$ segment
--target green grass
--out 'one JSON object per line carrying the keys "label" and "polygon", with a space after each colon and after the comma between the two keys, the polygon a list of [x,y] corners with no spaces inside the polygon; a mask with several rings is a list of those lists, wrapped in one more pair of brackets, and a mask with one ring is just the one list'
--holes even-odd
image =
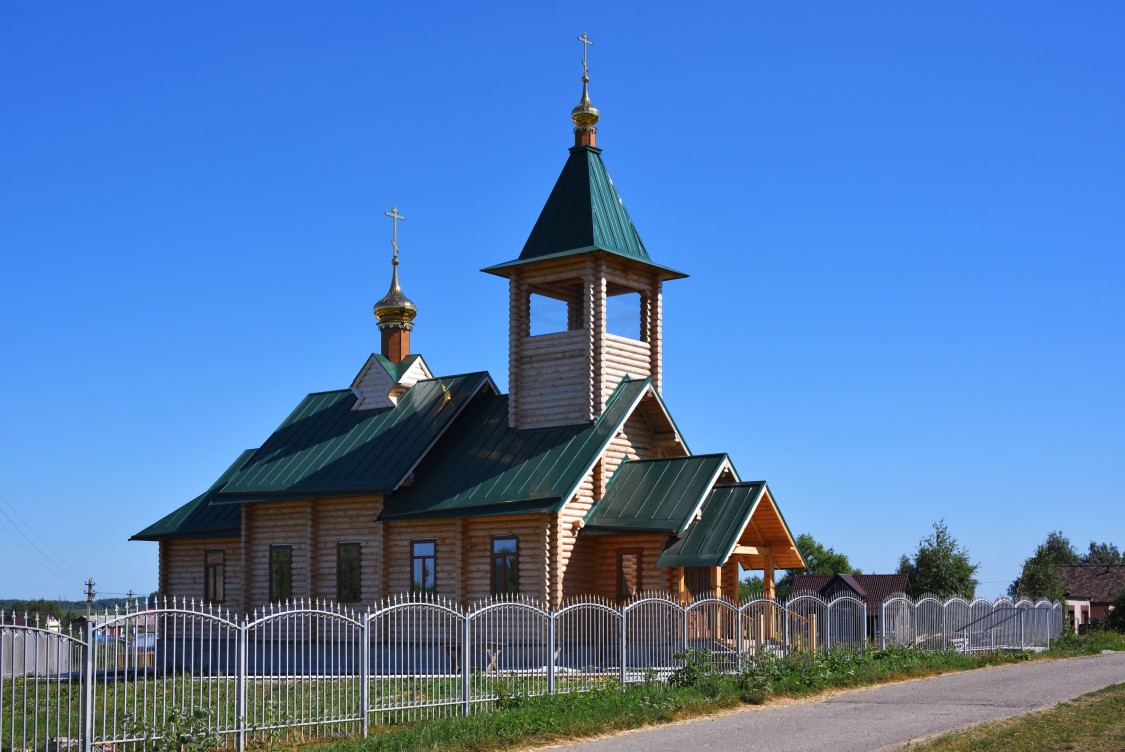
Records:
{"label": "green grass", "polygon": [[1063,703],[1050,710],[984,724],[965,730],[951,733],[926,742],[908,745],[903,749],[912,752],[1061,752],[1095,750],[1099,752],[1120,752],[1125,750],[1125,684],[1118,684]]}

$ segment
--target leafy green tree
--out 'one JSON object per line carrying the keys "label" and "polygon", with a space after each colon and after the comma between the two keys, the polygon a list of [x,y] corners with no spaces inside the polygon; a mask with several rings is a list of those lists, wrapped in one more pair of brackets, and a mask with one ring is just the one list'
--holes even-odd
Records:
{"label": "leafy green tree", "polygon": [[739,602],[744,602],[760,596],[763,592],[764,582],[762,576],[754,575],[742,579],[739,583]]}
{"label": "leafy green tree", "polygon": [[908,594],[915,598],[923,594],[930,593],[942,598],[957,595],[968,599],[974,596],[978,581],[974,576],[980,565],[970,562],[969,552],[957,542],[942,519],[933,524],[933,533],[921,539],[913,558],[902,555],[897,573],[909,576]]}
{"label": "leafy green tree", "polygon": [[1025,561],[1013,595],[1034,600],[1043,598],[1056,602],[1064,599],[1064,591],[1059,578],[1058,566],[1049,548],[1042,543],[1033,555]]}
{"label": "leafy green tree", "polygon": [[1106,616],[1105,622],[1107,627],[1121,632],[1125,632],[1125,590],[1122,590],[1114,599]]}
{"label": "leafy green tree", "polygon": [[1117,546],[1108,542],[1098,543],[1090,540],[1088,552],[1081,556],[1081,563],[1086,564],[1095,564],[1116,565],[1125,564],[1125,557],[1123,557]]}
{"label": "leafy green tree", "polygon": [[795,576],[799,574],[862,574],[860,569],[852,567],[846,555],[835,551],[833,548],[824,546],[807,533],[801,533],[796,540],[796,545],[806,565],[804,570],[787,570],[784,576],[777,582],[776,589],[778,598],[785,598],[791,590]]}
{"label": "leafy green tree", "polygon": [[1043,545],[1057,566],[1068,566],[1080,563],[1079,555],[1067,537],[1060,531],[1052,531],[1048,535]]}
{"label": "leafy green tree", "polygon": [[1008,589],[1009,595],[1033,600],[1042,599],[1060,601],[1064,599],[1064,591],[1059,578],[1059,567],[1074,565],[1080,563],[1080,558],[1071,543],[1061,531],[1052,531],[1023,564],[1020,576]]}

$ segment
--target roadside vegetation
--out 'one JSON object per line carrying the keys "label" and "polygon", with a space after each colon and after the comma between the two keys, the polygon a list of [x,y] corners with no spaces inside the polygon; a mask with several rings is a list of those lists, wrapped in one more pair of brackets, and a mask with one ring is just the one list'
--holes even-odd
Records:
{"label": "roadside vegetation", "polygon": [[1060,750],[1095,750],[1109,752],[1125,750],[1125,724],[1121,721],[1125,712],[1125,684],[1117,684],[1105,689],[1085,695],[1046,711],[988,723],[938,737],[928,741],[905,746],[902,750],[912,752],[1056,752]]}
{"label": "roadside vegetation", "polygon": [[1051,650],[1042,653],[1002,652],[968,654],[897,647],[863,652],[847,647],[781,657],[762,655],[738,675],[722,674],[709,652],[692,650],[680,656],[681,664],[665,682],[651,675],[644,681],[622,688],[614,682],[593,691],[563,695],[530,697],[501,694],[496,712],[395,725],[373,726],[370,738],[315,743],[322,752],[348,752],[428,750],[485,752],[553,743],[696,717],[748,705],[761,705],[774,698],[808,697],[827,690],[850,688],[1037,659],[1071,657],[1125,649],[1125,634],[1097,631],[1089,635],[1063,637]]}

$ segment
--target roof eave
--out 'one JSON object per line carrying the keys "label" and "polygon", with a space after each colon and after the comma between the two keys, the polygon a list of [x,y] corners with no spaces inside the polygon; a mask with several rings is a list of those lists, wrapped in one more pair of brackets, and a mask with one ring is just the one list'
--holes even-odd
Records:
{"label": "roof eave", "polygon": [[652,269],[658,272],[663,281],[688,278],[686,273],[612,249],[594,245],[565,250],[524,259],[517,259],[483,268],[479,271],[506,278],[511,275],[512,270],[518,267],[524,267],[538,263],[588,253],[596,254],[605,253]]}

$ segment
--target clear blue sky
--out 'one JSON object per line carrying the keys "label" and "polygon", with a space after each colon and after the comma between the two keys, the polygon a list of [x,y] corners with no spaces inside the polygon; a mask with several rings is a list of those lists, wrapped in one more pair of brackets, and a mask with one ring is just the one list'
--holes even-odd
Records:
{"label": "clear blue sky", "polygon": [[[1125,326],[1125,7],[1119,3],[611,4],[473,3],[268,3],[58,5],[7,2],[0,10],[0,353],[0,547],[0,597],[81,596],[81,579],[92,575],[103,593],[148,592],[156,587],[156,545],[126,538],[203,490],[245,448],[258,446],[306,392],[345,387],[379,342],[370,308],[388,286],[389,206],[401,207],[402,284],[421,309],[413,344],[439,373],[487,369],[506,390],[506,286],[478,268],[516,257],[567,155],[581,70],[578,33],[590,34],[591,97],[603,113],[598,135],[604,158],[654,260],[692,275],[666,287],[666,399],[695,452],[728,451],[745,479],[767,478],[794,532],[809,532],[868,572],[887,572],[942,517],[980,565],[981,593],[1000,594],[1047,531],[1060,528],[1082,549],[1091,538],[1125,545]],[[10,530],[17,523],[41,535],[64,564],[54,573],[23,552]]]}

